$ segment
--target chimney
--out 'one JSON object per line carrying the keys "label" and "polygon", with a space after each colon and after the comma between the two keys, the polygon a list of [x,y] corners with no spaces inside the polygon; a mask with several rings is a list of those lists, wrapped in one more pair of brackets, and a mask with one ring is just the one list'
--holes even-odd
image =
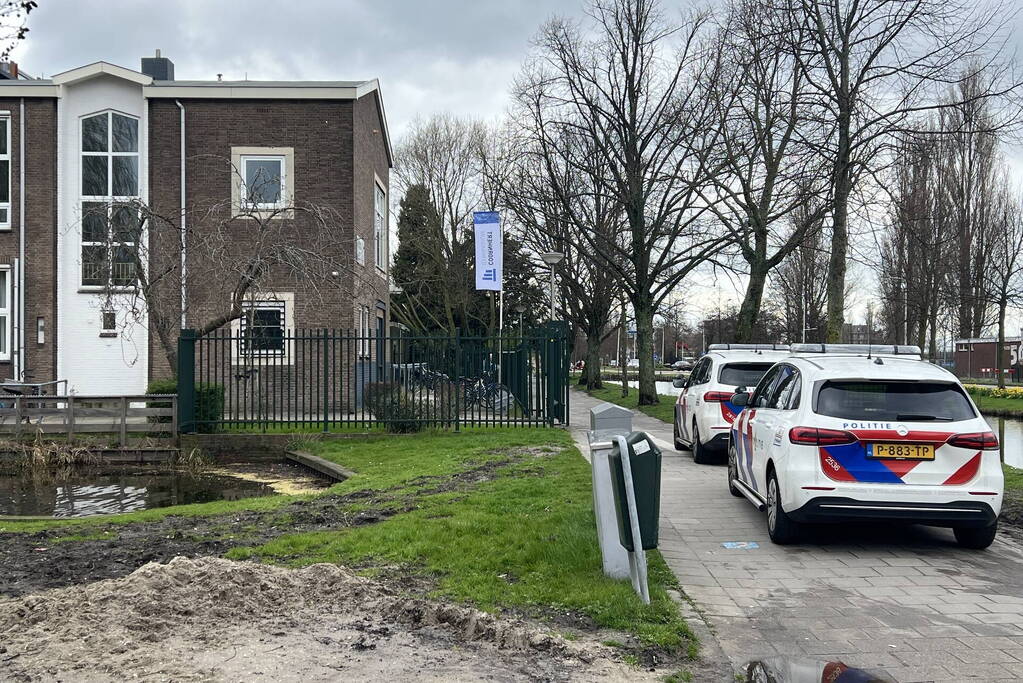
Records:
{"label": "chimney", "polygon": [[141,72],[152,77],[155,80],[174,80],[174,65],[172,61],[167,58],[161,56],[161,51],[157,49],[154,57],[143,57],[141,60]]}

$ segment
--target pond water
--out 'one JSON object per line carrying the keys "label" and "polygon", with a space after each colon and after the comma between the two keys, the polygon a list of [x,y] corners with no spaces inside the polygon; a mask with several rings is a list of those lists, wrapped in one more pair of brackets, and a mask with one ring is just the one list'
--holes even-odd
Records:
{"label": "pond water", "polygon": [[0,474],[0,515],[74,517],[126,512],[177,505],[271,495],[275,490],[268,484],[219,473],[207,473],[155,468],[120,468],[115,472],[78,469],[58,474],[47,471],[25,471],[15,474]]}
{"label": "pond water", "polygon": [[[1012,418],[1005,418],[989,416],[984,416],[994,432],[998,435],[1001,446],[1001,458],[1007,464],[1014,467],[1023,468],[1023,420]],[[671,382],[656,382],[656,391],[662,395],[678,396],[681,390],[674,387]],[[638,382],[629,381],[630,388],[638,386]]]}

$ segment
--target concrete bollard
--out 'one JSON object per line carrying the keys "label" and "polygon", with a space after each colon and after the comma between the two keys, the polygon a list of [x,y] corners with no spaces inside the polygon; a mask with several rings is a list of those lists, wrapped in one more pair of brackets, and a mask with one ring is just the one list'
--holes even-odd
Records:
{"label": "concrete bollard", "polygon": [[609,458],[616,436],[627,435],[632,431],[632,411],[608,402],[590,409],[590,430],[588,434],[590,454],[594,510],[605,575],[618,579],[631,579],[629,555],[619,541],[617,520],[609,464]]}

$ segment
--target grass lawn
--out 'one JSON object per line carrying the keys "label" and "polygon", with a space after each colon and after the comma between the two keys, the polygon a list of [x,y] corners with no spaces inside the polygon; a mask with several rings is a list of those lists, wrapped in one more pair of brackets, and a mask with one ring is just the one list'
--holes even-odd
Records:
{"label": "grass lawn", "polygon": [[[652,605],[642,605],[628,582],[611,580],[603,576],[592,508],[589,466],[578,453],[566,431],[542,429],[505,429],[349,442],[317,442],[309,445],[310,450],[359,474],[331,489],[338,493],[373,490],[401,503],[401,512],[378,523],[352,528],[285,535],[258,547],[236,547],[227,556],[238,559],[258,559],[296,567],[326,561],[357,567],[369,572],[392,571],[397,566],[430,579],[434,595],[468,602],[486,610],[510,609],[542,616],[567,610],[585,615],[597,625],[633,633],[644,643],[661,647],[683,657],[695,656],[696,642],[667,591],[677,583],[658,553],[650,552]],[[470,470],[483,481],[477,485],[446,490],[443,484]]]}
{"label": "grass lawn", "polygon": [[979,391],[967,386],[967,390],[981,412],[992,415],[1008,417],[1023,417],[1023,394],[1018,397],[1006,397],[992,396],[982,390]]}
{"label": "grass lawn", "polygon": [[1002,467],[1004,476],[1004,488],[1006,494],[1015,494],[1016,497],[1023,495],[1023,469],[1019,469],[1010,466],[1003,463]]}
{"label": "grass lawn", "polygon": [[629,396],[621,397],[621,384],[615,384],[605,381],[603,389],[587,392],[596,399],[617,404],[632,410],[638,410],[649,416],[659,419],[670,424],[674,419],[673,414],[676,397],[669,395],[659,395],[660,402],[656,405],[638,406],[638,390],[634,388],[629,388]]}

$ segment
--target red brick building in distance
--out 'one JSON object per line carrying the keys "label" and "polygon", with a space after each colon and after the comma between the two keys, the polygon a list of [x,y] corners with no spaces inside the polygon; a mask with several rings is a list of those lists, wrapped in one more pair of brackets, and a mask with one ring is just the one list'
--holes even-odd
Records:
{"label": "red brick building in distance", "polygon": [[238,192],[228,175],[204,168],[203,155],[229,159],[242,177],[268,173],[279,181],[279,196],[329,206],[350,236],[353,273],[336,273],[330,301],[312,300],[310,284],[297,277],[274,282],[269,300],[254,298],[245,304],[261,327],[386,330],[388,315],[388,217],[391,147],[378,81],[175,81],[173,63],[158,53],[143,59],[140,71],[100,62],[62,72],[48,79],[29,78],[9,67],[0,70],[0,379],[35,382],[67,379],[70,391],[80,394],[139,394],[151,379],[168,375],[170,370],[147,321],[129,325],[109,308],[111,283],[132,290],[126,256],[136,244],[99,244],[84,218],[91,208],[133,201],[183,214],[194,203]]}
{"label": "red brick building in distance", "polygon": [[[993,338],[956,339],[954,350],[954,371],[957,376],[992,379],[997,378],[997,340]],[[1009,380],[1019,381],[1023,375],[1023,337],[1006,337],[1002,350],[1004,373]]]}

